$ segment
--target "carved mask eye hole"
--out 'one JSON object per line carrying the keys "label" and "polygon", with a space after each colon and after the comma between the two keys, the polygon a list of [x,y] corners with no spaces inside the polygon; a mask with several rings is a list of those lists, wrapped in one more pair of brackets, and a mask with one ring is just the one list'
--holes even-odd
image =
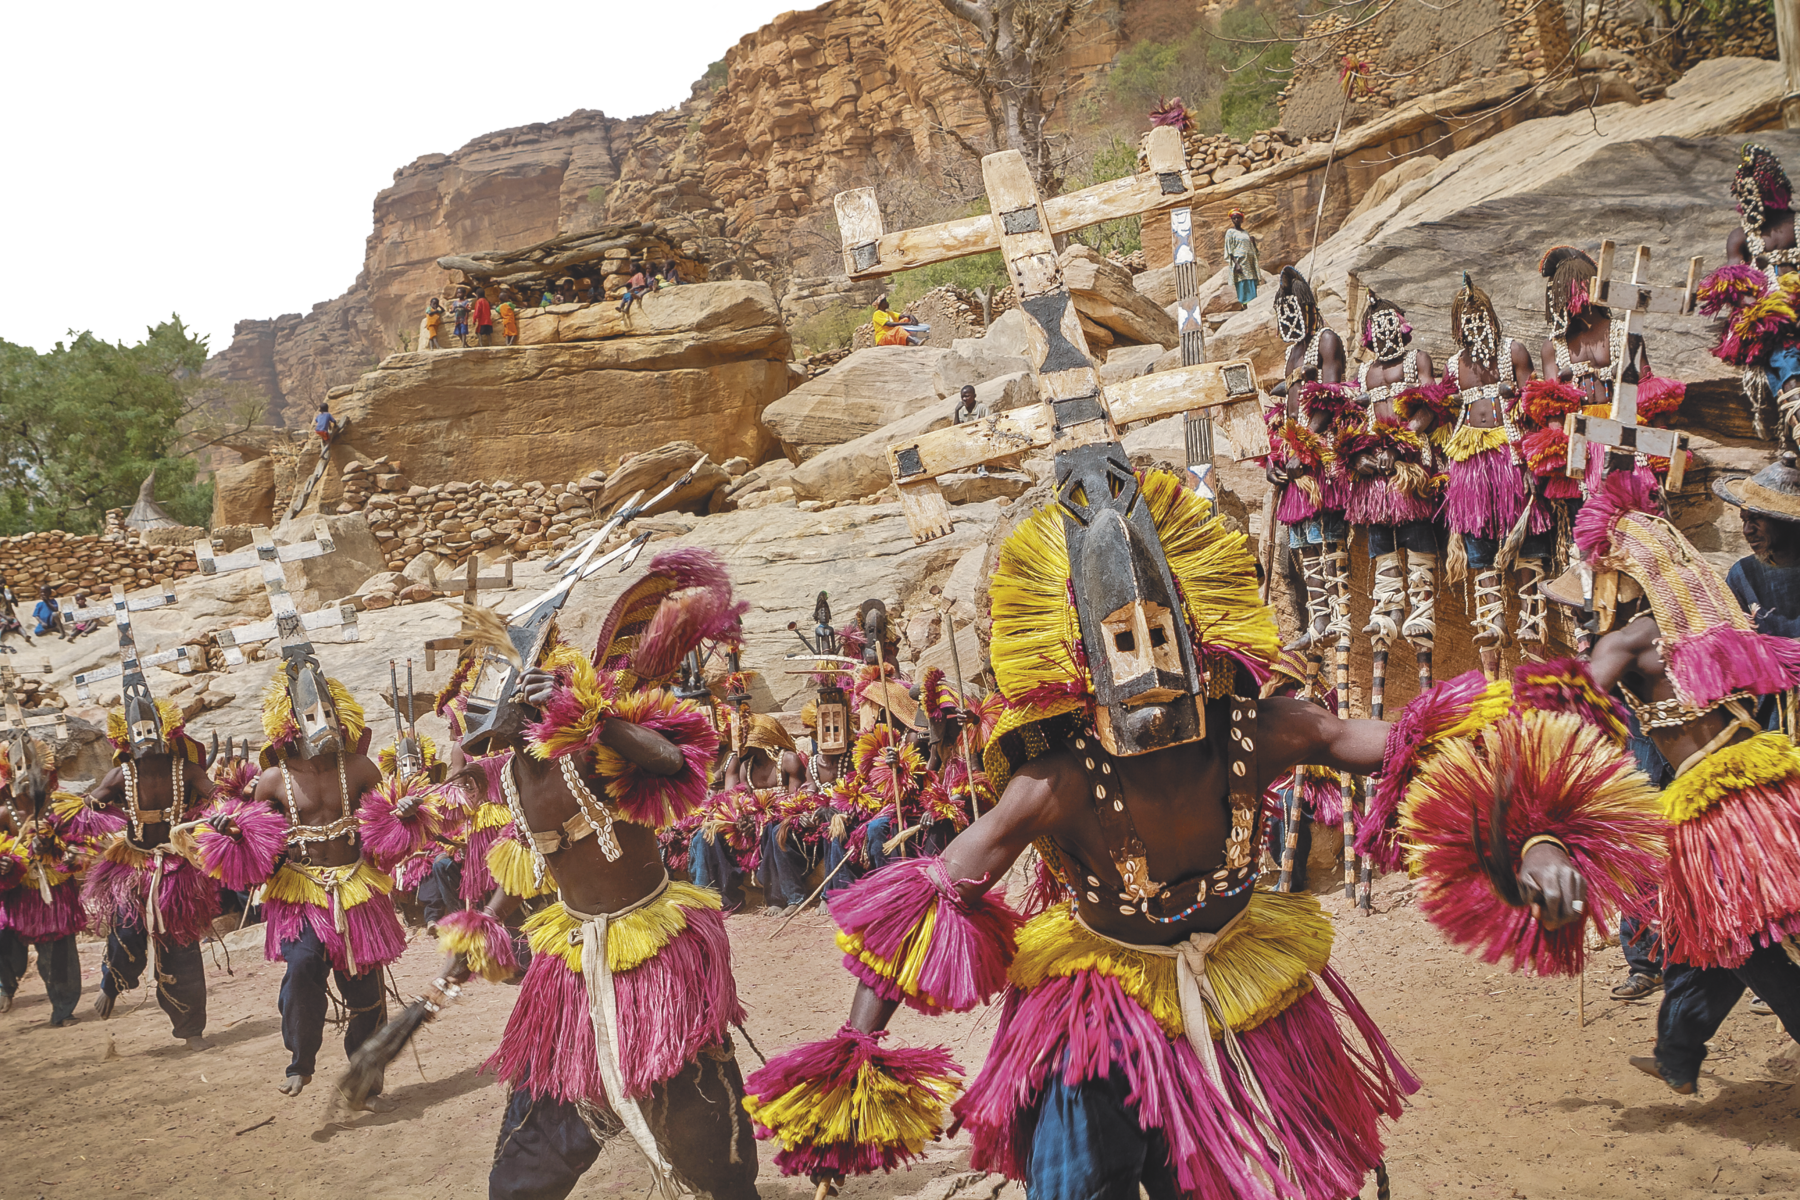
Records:
{"label": "carved mask eye hole", "polygon": [[1114,633],[1114,644],[1116,649],[1127,654],[1135,653],[1136,647],[1135,634],[1129,630],[1123,630]]}
{"label": "carved mask eye hole", "polygon": [[1153,649],[1168,644],[1168,637],[1165,629],[1160,626],[1150,628],[1150,643]]}
{"label": "carved mask eye hole", "polygon": [[1088,506],[1089,500],[1084,485],[1078,484],[1070,491],[1070,498],[1076,505],[1084,507]]}

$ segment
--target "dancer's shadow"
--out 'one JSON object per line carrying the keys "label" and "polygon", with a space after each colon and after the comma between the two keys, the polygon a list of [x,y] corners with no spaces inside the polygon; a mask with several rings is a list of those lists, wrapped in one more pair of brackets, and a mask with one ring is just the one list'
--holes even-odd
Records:
{"label": "dancer's shadow", "polygon": [[324,1081],[324,1089],[329,1097],[322,1125],[311,1136],[315,1142],[327,1142],[342,1130],[377,1127],[416,1119],[432,1106],[498,1082],[494,1076],[483,1077],[479,1073],[479,1066],[471,1065],[452,1075],[402,1088],[384,1090],[383,1095],[393,1100],[396,1106],[392,1111],[384,1113],[347,1113],[342,1110],[333,1081]]}
{"label": "dancer's shadow", "polygon": [[[205,1038],[210,1044],[209,1051],[200,1051],[200,1055],[278,1032],[280,1028],[280,1019],[278,1015],[255,1018],[230,1026],[216,1033],[208,1033]],[[143,1053],[147,1057],[163,1059],[194,1058],[197,1052],[188,1050],[184,1045],[172,1041]]]}
{"label": "dancer's shadow", "polygon": [[1733,1141],[1771,1141],[1792,1149],[1800,1149],[1800,1114],[1796,1113],[1794,1081],[1766,1079],[1726,1079],[1702,1069],[1699,1079],[1703,1095],[1699,1102],[1675,1100],[1625,1107],[1617,1112],[1613,1125],[1619,1133],[1652,1136],[1674,1123]]}

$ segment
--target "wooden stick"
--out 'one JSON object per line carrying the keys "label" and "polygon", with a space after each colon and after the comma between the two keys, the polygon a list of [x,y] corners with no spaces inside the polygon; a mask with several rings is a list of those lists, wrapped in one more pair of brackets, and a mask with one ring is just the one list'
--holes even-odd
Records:
{"label": "wooden stick", "polygon": [[[958,697],[966,713],[968,702],[953,620],[947,608],[939,612],[949,643],[949,648],[956,680]],[[967,722],[963,715],[959,714],[958,722],[959,726],[958,746],[964,762],[969,782],[969,801],[972,820],[980,818],[979,803],[973,781],[974,767],[969,750]]]}
{"label": "wooden stick", "polygon": [[1271,593],[1273,574],[1273,563],[1278,525],[1276,513],[1280,500],[1289,484],[1274,486],[1269,497],[1261,557],[1263,570],[1260,591],[1260,601],[1267,605]]}
{"label": "wooden stick", "polygon": [[[875,643],[878,665],[878,677],[883,710],[890,733],[898,742],[899,736],[895,726],[888,695],[888,686],[885,671],[885,660],[881,634],[876,634]],[[900,786],[898,776],[899,758],[897,745],[893,748],[894,758],[890,772],[895,809],[895,825],[903,826]]]}
{"label": "wooden stick", "polygon": [[771,941],[781,933],[795,917],[816,901],[831,881],[851,859],[848,848],[837,866],[832,869],[814,892],[791,911],[774,932],[766,940]]}
{"label": "wooden stick", "polygon": [[1300,777],[1297,773],[1285,799],[1285,817],[1284,842],[1278,890],[1285,893],[1293,890],[1293,876],[1297,853],[1298,833],[1298,823],[1301,818]]}
{"label": "wooden stick", "polygon": [[1585,1029],[1585,961],[1582,970],[1578,978],[1578,1027]]}
{"label": "wooden stick", "polygon": [[233,1136],[237,1136],[272,1124],[276,1118],[273,1115],[259,1122],[250,1126],[235,1131]]}

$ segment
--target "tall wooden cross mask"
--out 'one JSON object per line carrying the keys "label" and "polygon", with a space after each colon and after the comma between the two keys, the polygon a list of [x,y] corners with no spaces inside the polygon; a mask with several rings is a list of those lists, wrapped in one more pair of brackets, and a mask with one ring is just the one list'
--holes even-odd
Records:
{"label": "tall wooden cross mask", "polygon": [[60,739],[68,736],[68,722],[66,714],[59,712],[27,717],[24,712],[21,698],[20,675],[25,674],[51,675],[50,662],[46,659],[39,668],[17,668],[10,665],[0,665],[0,745],[11,744],[10,755],[15,765],[24,759],[23,740],[28,737],[47,735]]}
{"label": "tall wooden cross mask", "polygon": [[272,611],[269,619],[220,631],[214,636],[230,666],[245,663],[242,647],[279,636],[285,658],[290,650],[303,651],[306,658],[312,654],[308,631],[341,626],[345,641],[357,641],[356,611],[353,605],[341,604],[302,614],[288,591],[282,564],[328,555],[336,548],[322,520],[312,541],[277,547],[267,527],[253,527],[253,546],[215,558],[209,538],[198,539],[194,547],[202,575],[209,576],[259,567]]}
{"label": "tall wooden cross mask", "polygon": [[1134,422],[1238,404],[1226,431],[1238,458],[1252,458],[1270,452],[1259,404],[1259,392],[1250,361],[1206,363],[1141,377],[1103,389],[1057,258],[1055,237],[1106,220],[1169,208],[1192,192],[1179,133],[1166,127],[1153,130],[1146,145],[1150,171],[1046,201],[1041,198],[1019,151],[996,152],[981,161],[991,214],[916,230],[885,234],[875,189],[864,188],[837,194],[835,206],[850,278],[866,279],[999,248],[1028,326],[1028,351],[1041,403],[938,431],[889,448],[890,467],[912,535],[921,543],[949,533],[953,522],[936,477],[1043,446],[1059,454],[1085,446],[1116,442],[1121,428]]}
{"label": "tall wooden cross mask", "polygon": [[114,583],[109,603],[79,610],[70,615],[72,620],[90,620],[112,615],[116,624],[120,654],[119,663],[76,675],[77,695],[83,701],[90,699],[92,684],[108,679],[121,678],[121,696],[128,714],[132,711],[134,698],[143,704],[152,702],[151,692],[142,668],[173,663],[177,673],[186,674],[194,670],[195,653],[186,645],[144,656],[138,655],[131,623],[131,613],[170,606],[178,603],[174,591],[166,587],[161,594],[127,600],[124,587]]}
{"label": "tall wooden cross mask", "polygon": [[1626,329],[1619,343],[1624,349],[1612,364],[1613,382],[1611,413],[1605,419],[1572,412],[1565,417],[1568,440],[1567,474],[1579,478],[1587,471],[1587,442],[1596,442],[1615,449],[1667,458],[1670,463],[1665,482],[1666,491],[1680,491],[1685,472],[1687,436],[1681,432],[1637,424],[1637,384],[1625,381],[1625,371],[1632,364],[1631,335],[1638,332],[1638,320],[1644,313],[1669,313],[1685,316],[1695,314],[1703,259],[1692,256],[1685,285],[1652,285],[1645,280],[1651,251],[1647,245],[1637,245],[1630,280],[1614,279],[1615,241],[1603,240],[1597,262],[1593,302],[1611,309],[1611,321],[1622,321]]}

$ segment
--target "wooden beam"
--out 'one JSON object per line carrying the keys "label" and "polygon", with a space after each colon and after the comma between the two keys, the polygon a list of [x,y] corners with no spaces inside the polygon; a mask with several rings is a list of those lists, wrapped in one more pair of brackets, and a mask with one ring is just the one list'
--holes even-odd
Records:
{"label": "wooden beam", "polygon": [[888,457],[892,476],[903,488],[911,481],[971,468],[1002,458],[1051,444],[1055,426],[1054,410],[1050,404],[1037,404],[926,433],[916,439],[889,447]]}
{"label": "wooden beam", "polygon": [[[1188,189],[1178,194],[1163,194],[1158,186],[1150,205],[1131,208],[1124,192],[1106,190],[1126,181],[1113,181],[1044,201],[1054,232],[1067,234],[1103,221],[1181,206],[1195,206],[1229,201],[1244,193],[1275,185],[1342,160],[1361,150],[1393,140],[1471,110],[1491,107],[1533,85],[1528,71],[1507,71],[1408,102],[1381,118],[1346,132],[1338,141],[1334,160],[1331,145],[1323,141],[1265,168],[1223,183],[1195,189],[1187,178]],[[880,236],[877,263],[865,270],[849,272],[852,279],[867,279],[993,250],[999,246],[987,217],[977,217]],[[1140,174],[1130,178],[1137,185],[1130,195],[1141,202],[1153,186],[1153,176]]]}
{"label": "wooden beam", "polygon": [[1109,385],[1106,400],[1118,427],[1258,397],[1253,362],[1244,359],[1200,364],[1140,376]]}

